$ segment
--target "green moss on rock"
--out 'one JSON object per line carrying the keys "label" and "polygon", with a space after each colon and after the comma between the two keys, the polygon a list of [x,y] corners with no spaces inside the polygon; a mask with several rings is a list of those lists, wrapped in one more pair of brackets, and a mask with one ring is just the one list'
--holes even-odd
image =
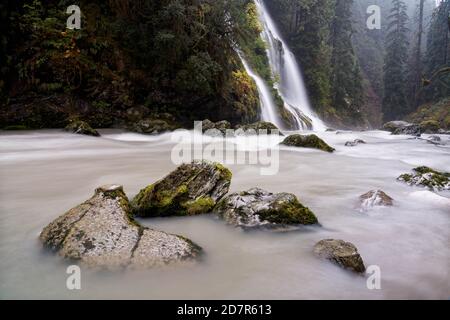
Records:
{"label": "green moss on rock", "polygon": [[414,173],[410,174],[403,174],[398,177],[398,180],[406,183],[409,185],[421,186],[433,190],[439,190],[437,191],[446,190],[450,190],[450,173],[444,172],[440,172],[425,166],[421,166],[413,169]]}
{"label": "green moss on rock", "polygon": [[143,189],[132,199],[133,214],[144,217],[179,216],[193,215],[209,213],[214,205],[227,193],[231,183],[232,173],[221,164],[203,161],[195,161],[190,164],[183,164],[174,171],[159,181]]}
{"label": "green moss on rock", "polygon": [[311,135],[305,135],[295,134],[286,138],[281,144],[284,145],[294,147],[298,147],[311,148],[318,149],[324,151],[332,153],[336,150],[330,146],[325,142],[317,136],[313,134]]}

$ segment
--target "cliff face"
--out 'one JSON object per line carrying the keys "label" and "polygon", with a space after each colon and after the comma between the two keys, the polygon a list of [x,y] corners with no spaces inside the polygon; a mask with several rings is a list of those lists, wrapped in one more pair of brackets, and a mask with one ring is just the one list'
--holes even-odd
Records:
{"label": "cliff face", "polygon": [[143,116],[169,113],[183,126],[187,126],[194,120],[209,118],[213,120],[226,119],[233,123],[251,122],[258,119],[259,101],[256,87],[244,69],[234,49],[234,43],[239,39],[254,35],[245,31],[248,21],[244,8],[249,1],[232,1],[219,0],[211,3],[193,0],[172,1],[133,1],[129,0],[107,1],[80,1],[81,14],[81,30],[70,30],[66,28],[66,21],[69,15],[65,14],[68,3],[56,1],[27,1],[23,4],[13,3],[2,4],[2,12],[6,12],[6,31],[2,36],[2,42],[6,44],[0,52],[2,81],[0,85],[0,96],[2,105],[0,113],[0,126],[19,125],[35,128],[65,126],[72,117],[86,120],[96,127],[120,126],[128,120],[129,108],[138,108],[143,111]]}

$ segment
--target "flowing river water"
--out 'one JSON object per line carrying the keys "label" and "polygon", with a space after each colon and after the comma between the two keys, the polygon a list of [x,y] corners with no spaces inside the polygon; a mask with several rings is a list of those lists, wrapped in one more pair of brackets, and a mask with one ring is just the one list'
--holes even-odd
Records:
{"label": "flowing river water", "polygon": [[[122,184],[130,199],[143,187],[161,178],[177,166],[171,162],[171,151],[174,145],[169,135],[147,136],[111,130],[101,131],[103,137],[95,138],[64,133],[57,130],[0,133],[0,298],[40,298],[77,299],[81,298],[186,299],[233,299],[237,298],[260,299],[378,299],[431,298],[446,299],[450,297],[450,250],[449,246],[450,192],[438,194],[397,182],[396,177],[420,164],[450,172],[450,145],[440,147],[404,136],[393,136],[380,131],[345,133],[324,132],[318,134],[338,150],[333,154],[307,149],[281,148],[279,174],[272,176],[261,176],[259,165],[229,165],[234,174],[230,191],[238,191],[257,186],[273,192],[291,192],[314,211],[322,226],[284,233],[257,231],[248,232],[227,225],[213,215],[181,218],[147,219],[139,221],[148,226],[188,237],[203,247],[205,254],[197,263],[144,270],[101,271],[82,268],[81,289],[71,291],[66,288],[66,268],[70,263],[42,249],[38,236],[43,227],[63,213],[92,196],[94,189],[100,185],[113,183]],[[368,290],[365,276],[358,276],[313,256],[312,249],[316,242],[328,238],[344,239],[355,244],[367,265],[378,265],[381,270],[381,290]],[[382,189],[395,199],[395,206],[362,213],[356,210],[358,195],[377,188]],[[351,148],[344,146],[345,141],[362,138],[368,143]],[[450,144],[449,136],[442,136],[443,140]]]}

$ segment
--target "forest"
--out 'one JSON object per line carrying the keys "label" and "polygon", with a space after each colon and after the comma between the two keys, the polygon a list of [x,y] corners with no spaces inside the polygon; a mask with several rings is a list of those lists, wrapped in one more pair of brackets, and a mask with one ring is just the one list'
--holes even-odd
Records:
{"label": "forest", "polygon": [[[2,34],[0,95],[1,99],[0,127],[53,128],[64,127],[72,119],[84,119],[94,127],[123,127],[135,120],[132,114],[166,121],[168,127],[189,127],[193,120],[210,119],[214,121],[227,120],[234,124],[254,122],[261,119],[260,104],[255,84],[244,68],[236,50],[240,48],[256,72],[272,86],[278,81],[268,66],[265,43],[259,35],[262,31],[254,4],[252,0],[216,1],[195,0],[139,1],[124,0],[80,1],[83,27],[79,30],[66,29],[66,8],[71,1],[33,1],[7,1],[0,4],[5,30]],[[291,48],[302,71],[312,108],[331,128],[378,128],[385,122],[392,120],[438,121],[441,128],[449,129],[448,100],[450,90],[448,17],[450,2],[445,0],[437,7],[434,0],[414,0],[408,1],[372,0],[269,0],[266,4],[271,11],[283,37]],[[366,8],[372,4],[381,6],[381,29],[370,30],[366,26]],[[285,123],[289,123],[276,90],[271,90]]]}

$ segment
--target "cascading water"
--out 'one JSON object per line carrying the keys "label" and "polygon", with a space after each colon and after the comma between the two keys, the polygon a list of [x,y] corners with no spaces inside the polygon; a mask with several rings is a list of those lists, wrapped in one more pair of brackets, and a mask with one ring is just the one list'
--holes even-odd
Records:
{"label": "cascading water", "polygon": [[[280,81],[276,88],[284,102],[286,109],[292,114],[296,121],[299,129],[304,129],[308,128],[308,122],[310,122],[312,129],[318,131],[323,131],[327,128],[324,124],[312,110],[308,98],[306,89],[299,66],[296,61],[295,57],[281,37],[275,24],[264,4],[262,0],[255,0],[259,13],[260,22],[263,26],[263,38],[268,45],[267,53],[271,70],[273,74],[279,77]],[[264,106],[265,109],[270,109],[273,115],[265,115],[263,109],[263,119],[272,122],[281,122],[277,115],[276,108],[273,103],[271,107]],[[262,79],[258,77],[263,84],[267,88]],[[253,72],[252,77],[257,81]],[[277,121],[272,120],[274,115]],[[261,90],[260,86],[258,85],[259,90]]]}
{"label": "cascading water", "polygon": [[280,128],[282,127],[280,119],[277,113],[275,104],[272,98],[272,95],[268,87],[262,78],[255,73],[250,67],[246,61],[240,53],[239,55],[244,66],[244,67],[251,78],[255,81],[258,91],[260,97],[261,105],[261,115],[263,120],[271,122]]}

